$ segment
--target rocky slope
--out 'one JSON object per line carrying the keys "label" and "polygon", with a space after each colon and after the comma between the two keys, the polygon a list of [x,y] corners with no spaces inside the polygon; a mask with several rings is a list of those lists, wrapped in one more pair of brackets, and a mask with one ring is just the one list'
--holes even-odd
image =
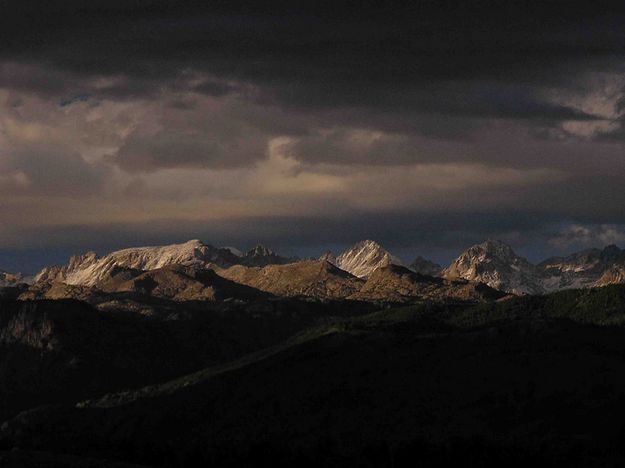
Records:
{"label": "rocky slope", "polygon": [[602,249],[589,249],[563,257],[553,257],[541,262],[538,266],[542,272],[545,289],[549,291],[574,288],[603,286],[607,284],[624,282],[623,272],[625,268],[625,252],[613,244]]}
{"label": "rocky slope", "polygon": [[216,270],[219,275],[238,283],[250,286],[283,297],[304,296],[322,299],[334,299],[345,298],[358,291],[362,285],[362,280],[326,261],[320,260],[307,260],[294,263],[279,265],[269,265],[261,268],[236,265],[226,269]]}
{"label": "rocky slope", "polygon": [[[410,277],[411,285],[403,285],[397,278],[409,278],[404,274],[392,269],[385,270],[385,275],[395,272],[397,276],[386,278],[389,284],[382,284],[381,276],[376,276],[376,285],[371,284],[360,294],[365,279],[381,268],[401,264],[399,260],[374,241],[367,240],[357,244],[336,258],[329,252],[320,260],[297,261],[279,255],[260,245],[244,254],[229,248],[215,248],[196,240],[185,243],[158,247],[148,247],[124,249],[102,257],[93,252],[73,257],[63,267],[49,267],[39,273],[36,283],[19,297],[23,299],[50,299],[73,298],[100,304],[107,294],[124,294],[131,299],[141,296],[180,301],[185,300],[219,301],[229,298],[248,300],[258,298],[262,292],[285,297],[305,296],[323,300],[354,298],[377,301],[433,300],[437,297],[448,299],[452,297],[481,300],[480,295],[469,292],[476,285],[464,286],[466,290],[460,294],[457,281],[454,293],[450,292],[450,283],[430,281],[427,288],[416,276]],[[440,267],[419,257],[412,268],[433,273]]]}
{"label": "rocky slope", "polygon": [[277,254],[270,249],[262,245],[258,245],[241,257],[241,263],[248,266],[258,266],[260,267],[272,264],[282,264],[291,263],[298,260],[295,258],[283,257]]}
{"label": "rocky slope", "polygon": [[68,284],[60,282],[40,282],[33,285],[18,297],[23,300],[44,299],[62,299],[67,298],[83,300],[93,303],[100,303],[112,294],[131,299],[154,298],[178,301],[222,301],[228,299],[244,300],[248,301],[267,298],[271,295],[257,289],[231,281],[218,275],[214,270],[200,267],[175,264],[147,271],[116,266],[109,272],[108,276],[101,278],[94,286]]}
{"label": "rocky slope", "polygon": [[598,287],[604,286],[612,284],[620,284],[625,283],[625,266],[621,265],[614,265],[603,272],[601,276],[593,284],[593,286]]}
{"label": "rocky slope", "polygon": [[606,286],[604,285],[625,282],[625,252],[614,245],[601,249],[590,249],[563,257],[553,257],[535,265],[515,253],[511,247],[500,241],[489,240],[465,251],[442,273],[445,278],[460,278],[483,282],[496,289],[517,294],[542,294],[567,289]]}
{"label": "rocky slope", "polygon": [[465,280],[448,280],[416,273],[405,267],[391,264],[374,271],[358,293],[350,297],[359,300],[378,301],[411,302],[418,300],[423,300],[441,302],[480,302],[486,300],[496,300],[506,295],[482,283],[477,283]]}
{"label": "rocky slope", "polygon": [[472,246],[464,252],[446,269],[441,274],[446,278],[451,279],[460,278],[476,282],[482,282],[496,289],[516,294],[540,294],[545,292],[541,279],[540,270],[524,258],[517,255],[510,246],[500,241],[488,240],[480,244]]}
{"label": "rocky slope", "polygon": [[126,292],[142,294],[153,297],[176,300],[207,300],[212,301],[229,299],[227,298],[252,300],[267,297],[267,294],[251,287],[233,282],[218,275],[213,270],[172,265],[162,268],[133,274],[131,271],[128,278],[122,273],[112,276],[109,280],[101,284],[102,291],[122,293]]}
{"label": "rocky slope", "polygon": [[391,264],[402,265],[401,260],[393,256],[376,242],[371,240],[366,240],[358,243],[338,256],[333,262],[337,267],[350,273],[360,278],[366,278],[378,268]]}
{"label": "rocky slope", "polygon": [[185,243],[162,246],[131,248],[113,252],[102,257],[93,252],[71,257],[68,263],[63,266],[55,266],[44,268],[35,278],[35,282],[61,282],[72,285],[95,286],[109,278],[114,269],[120,267],[145,271],[154,270],[173,265],[204,267],[215,265],[226,267],[237,264],[256,265],[265,265],[273,263],[285,263],[291,260],[279,256],[263,246],[258,246],[243,256],[236,255],[231,248],[217,248],[197,240],[192,240]]}

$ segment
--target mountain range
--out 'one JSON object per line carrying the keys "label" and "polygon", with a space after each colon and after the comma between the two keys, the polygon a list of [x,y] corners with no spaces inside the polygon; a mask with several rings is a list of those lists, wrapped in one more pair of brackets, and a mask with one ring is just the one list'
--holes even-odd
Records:
{"label": "mountain range", "polygon": [[185,243],[163,246],[130,248],[114,252],[102,257],[93,252],[71,257],[67,265],[46,267],[35,276],[34,282],[62,282],[72,285],[94,286],[109,276],[114,268],[121,267],[142,270],[151,270],[173,265],[204,267],[215,265],[225,267],[237,264],[252,266],[263,266],[269,264],[279,264],[291,262],[295,260],[280,256],[263,246],[258,246],[243,255],[231,248],[217,248],[197,240],[191,240]]}
{"label": "mountain range", "polygon": [[[493,289],[512,294],[543,294],[559,290],[592,287],[625,282],[625,251],[613,245],[600,249],[590,249],[562,257],[553,257],[535,265],[516,253],[510,246],[498,240],[488,240],[467,249],[446,268],[419,256],[408,266],[373,240],[361,241],[338,255],[328,252],[320,258],[303,260],[281,256],[261,244],[244,254],[232,247],[215,247],[196,239],[180,244],[122,249],[103,256],[91,252],[71,257],[66,265],[46,267],[33,277],[15,273],[0,272],[0,286],[14,286],[21,283],[33,283],[28,293],[30,297],[82,297],[93,289],[105,292],[142,292],[170,299],[215,299],[223,296],[215,282],[219,279],[277,296],[304,296],[328,299],[363,298],[383,300],[385,296],[380,291],[384,290],[387,298],[402,299],[428,296],[422,287],[427,277],[431,285],[437,285],[437,291],[447,297],[451,285],[459,286],[458,281],[484,284]],[[226,297],[249,296],[249,291],[228,286]],[[212,270],[214,275],[204,276],[198,281],[199,270]],[[388,283],[383,288],[379,270],[383,270]],[[457,291],[456,297],[467,295]],[[390,285],[398,286],[395,291]]]}
{"label": "mountain range", "polygon": [[[625,284],[589,288],[622,281],[623,251],[612,246],[532,264],[502,242],[490,240],[468,249],[445,270],[421,257],[406,267],[374,241],[363,241],[340,255],[301,260],[283,257],[260,245],[246,253],[193,241],[175,245],[126,249],[102,256],[91,253],[74,257],[65,265],[44,268],[31,285],[20,284],[20,275],[12,275],[10,287],[0,288],[0,447],[0,466],[117,466],[206,466],[414,466],[417,460],[423,466],[544,466],[535,460],[553,461],[549,466],[621,466],[625,460],[621,448],[625,404],[624,377]],[[571,288],[577,285],[590,287],[542,295],[551,288]]]}
{"label": "mountain range", "polygon": [[625,252],[613,244],[602,249],[590,249],[563,257],[553,257],[535,265],[515,253],[511,247],[500,241],[488,240],[465,250],[441,275],[447,278],[463,278],[469,280],[483,282],[494,288],[514,294],[543,294],[561,290],[604,286],[608,284],[621,283],[625,281]]}

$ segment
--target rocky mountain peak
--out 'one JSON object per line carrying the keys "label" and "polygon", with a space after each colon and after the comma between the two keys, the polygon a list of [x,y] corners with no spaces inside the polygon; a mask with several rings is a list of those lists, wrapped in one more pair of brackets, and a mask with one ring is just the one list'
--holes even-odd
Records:
{"label": "rocky mountain peak", "polygon": [[336,262],[336,256],[330,251],[328,251],[319,257],[319,260],[328,262],[334,265]]}
{"label": "rocky mountain peak", "polygon": [[469,251],[482,253],[489,256],[503,259],[507,259],[514,258],[518,257],[514,251],[511,246],[499,240],[489,239],[470,248]]}
{"label": "rocky mountain peak", "polygon": [[113,252],[100,258],[95,252],[88,252],[82,255],[71,257],[67,264],[62,266],[55,266],[44,268],[36,277],[36,282],[62,282],[67,284],[93,286],[108,278],[114,269],[120,267],[142,270],[151,270],[165,267],[171,265],[189,265],[206,266],[213,263],[225,265],[229,265],[235,262],[237,257],[225,249],[218,249],[206,244],[199,240],[195,239],[183,243],[159,246],[129,248]]}
{"label": "rocky mountain peak", "polygon": [[540,281],[540,275],[538,269],[524,258],[517,255],[510,246],[499,240],[488,240],[482,243],[472,246],[464,252],[443,272],[443,276],[450,278],[463,278],[471,281],[482,282],[496,289],[517,294],[540,294],[544,291]]}
{"label": "rocky mountain peak", "polygon": [[360,278],[365,278],[378,268],[391,264],[402,264],[401,260],[393,256],[380,245],[376,242],[371,240],[365,240],[358,243],[338,256],[335,261],[336,266]]}
{"label": "rocky mountain peak", "polygon": [[266,246],[259,244],[249,251],[246,254],[242,259],[242,263],[249,266],[264,266],[274,264],[287,264],[297,259],[294,259],[280,256]]}
{"label": "rocky mountain peak", "polygon": [[247,256],[250,257],[263,257],[272,256],[276,254],[270,249],[263,245],[259,244],[254,247],[254,248],[247,252]]}

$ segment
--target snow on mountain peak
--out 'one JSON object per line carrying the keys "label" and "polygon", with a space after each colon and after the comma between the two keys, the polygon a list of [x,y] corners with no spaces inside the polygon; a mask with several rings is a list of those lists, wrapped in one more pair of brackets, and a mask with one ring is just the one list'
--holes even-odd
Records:
{"label": "snow on mountain peak", "polygon": [[252,266],[261,266],[278,263],[287,263],[294,260],[276,254],[266,247],[259,245],[244,255],[236,249],[230,248],[217,248],[195,239],[183,243],[159,246],[129,248],[113,252],[100,258],[95,252],[89,252],[83,255],[73,256],[65,266],[56,266],[44,268],[36,277],[36,281],[43,282],[61,282],[72,285],[94,286],[110,276],[113,269],[118,267],[148,271],[162,268],[172,265],[195,266],[203,268],[213,265],[227,267],[237,264],[244,264]]}
{"label": "snow on mountain peak", "polygon": [[162,268],[173,264],[206,266],[210,263],[231,264],[235,256],[226,249],[219,249],[206,244],[199,240],[191,240],[184,243],[160,246],[129,248],[113,252],[100,258],[94,252],[72,257],[68,263],[61,267],[46,267],[36,277],[36,281],[56,281],[74,285],[85,285],[92,286],[108,276],[115,267],[120,267],[147,270]]}
{"label": "snow on mountain peak", "polygon": [[378,268],[392,264],[402,265],[401,260],[393,256],[376,242],[371,240],[365,240],[359,242],[336,258],[334,264],[338,267],[358,277],[365,278]]}
{"label": "snow on mountain peak", "polygon": [[[419,257],[412,263],[411,268],[423,274],[440,275],[449,279],[458,278],[484,283],[493,288],[516,294],[540,294],[570,288],[593,287],[619,282],[625,282],[625,251],[613,245],[600,249],[589,249],[563,257],[553,257],[535,265],[515,253],[512,247],[501,241],[489,239],[466,250],[448,267],[441,272],[438,265]],[[35,282],[53,283],[60,282],[72,285],[96,286],[110,277],[115,268],[126,268],[146,271],[162,268],[172,265],[195,266],[202,268],[217,266],[226,268],[237,264],[256,267],[297,262],[296,258],[282,257],[260,244],[244,254],[232,247],[217,248],[194,239],[183,243],[161,246],[129,248],[117,251],[101,257],[95,252],[72,256],[66,265],[46,267],[34,278]],[[391,264],[402,265],[401,261],[392,255],[376,242],[368,239],[357,243],[336,258],[329,252],[320,258],[359,278],[367,278],[377,269]],[[0,272],[0,286],[15,284],[19,282],[31,282],[32,278],[23,275]]]}
{"label": "snow on mountain peak", "polygon": [[482,282],[493,288],[517,294],[541,294],[544,290],[538,269],[523,257],[518,256],[510,246],[501,241],[490,239],[482,243],[472,246],[464,252],[443,272],[443,276],[450,278],[462,278],[468,280]]}

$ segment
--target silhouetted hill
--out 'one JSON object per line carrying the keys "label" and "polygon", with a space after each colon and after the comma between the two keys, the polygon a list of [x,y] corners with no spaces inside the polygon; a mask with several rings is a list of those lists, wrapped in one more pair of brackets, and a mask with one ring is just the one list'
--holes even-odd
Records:
{"label": "silhouetted hill", "polygon": [[103,311],[77,300],[44,300],[40,301],[0,301],[0,420],[42,403],[71,402],[108,392],[160,382],[216,363],[225,362],[253,351],[275,344],[311,324],[347,313],[355,314],[372,310],[361,304],[321,304],[293,301],[259,301],[251,303],[161,302],[154,306],[160,311],[152,317],[120,311],[111,303]]}
{"label": "silhouetted hill", "polygon": [[5,447],[16,445],[26,448],[147,463],[162,466],[195,466],[210,463],[220,466],[348,466],[547,466],[620,466],[624,461],[623,444],[625,399],[625,328],[615,325],[625,323],[625,286],[611,286],[589,291],[568,291],[545,297],[512,298],[495,304],[464,307],[421,305],[389,310],[309,328],[283,343],[218,366],[159,385],[97,399],[77,407],[66,406],[44,407],[22,414],[3,426],[1,442]]}

